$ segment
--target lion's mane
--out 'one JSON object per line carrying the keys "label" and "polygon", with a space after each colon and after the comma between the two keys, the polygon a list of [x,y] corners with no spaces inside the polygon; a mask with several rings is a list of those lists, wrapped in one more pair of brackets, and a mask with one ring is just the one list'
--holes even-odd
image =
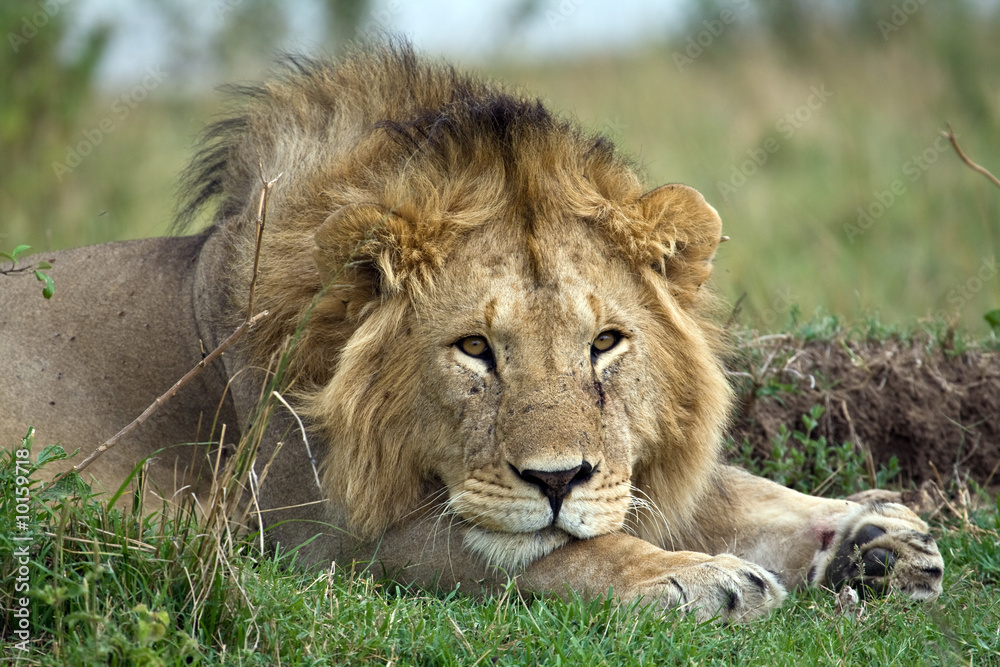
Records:
{"label": "lion's mane", "polygon": [[649,309],[663,326],[650,334],[657,364],[646,379],[668,403],[646,407],[656,415],[636,425],[648,447],[633,469],[633,483],[665,516],[638,520],[639,535],[685,524],[694,500],[710,482],[731,396],[718,359],[721,335],[712,323],[713,297],[703,286],[722,229],[715,212],[689,190],[666,191],[646,198],[634,166],[607,140],[549,112],[540,101],[417,58],[405,43],[355,51],[335,65],[297,57],[287,58],[279,76],[266,84],[233,89],[238,105],[229,117],[212,125],[186,179],[186,201],[179,219],[192,221],[207,202],[218,201],[212,232],[226,237],[225,284],[235,323],[245,310],[255,243],[254,227],[263,178],[280,176],[269,199],[256,296],[257,309],[270,311],[244,343],[249,356],[262,366],[293,337],[299,337],[286,375],[300,394],[313,431],[325,437],[324,483],[331,497],[342,500],[351,529],[371,537],[414,509],[427,482],[427,454],[444,436],[434,415],[413,413],[419,400],[419,348],[406,338],[422,299],[458,239],[492,220],[517,218],[527,227],[549,215],[574,216],[607,241],[645,282]]}

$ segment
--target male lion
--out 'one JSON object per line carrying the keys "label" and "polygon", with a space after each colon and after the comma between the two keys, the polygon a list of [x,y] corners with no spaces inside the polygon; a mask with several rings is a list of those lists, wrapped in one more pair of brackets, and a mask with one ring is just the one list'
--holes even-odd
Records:
{"label": "male lion", "polygon": [[528,98],[416,57],[407,45],[387,45],[354,53],[336,65],[292,57],[276,80],[236,91],[243,104],[235,116],[212,125],[189,173],[184,220],[218,199],[214,225],[202,235],[118,243],[49,254],[58,294],[47,303],[32,280],[0,278],[1,437],[9,443],[34,424],[40,440],[88,453],[135,416],[233,330],[246,313],[262,177],[281,176],[270,194],[254,311],[270,311],[242,340],[134,433],[84,472],[100,488],[115,489],[139,461],[153,454],[148,481],[163,496],[196,491],[207,480],[182,478],[206,453],[194,445],[217,414],[231,441],[251,424],[275,355],[298,335],[283,374],[290,402],[307,426],[308,448],[293,414],[282,407],[269,420],[258,456],[258,474],[277,451],[257,497],[272,545],[296,547],[303,563],[373,561],[400,581],[481,591],[515,578],[523,591],[615,596],[735,620],[761,615],[780,605],[787,588],[808,584],[934,598],[941,592],[943,562],[925,523],[902,505],[823,499],[804,495],[721,463],[720,442],[732,399],[720,358],[723,337],[711,320],[713,298],[704,287],[722,229],[717,213],[689,186],[667,185],[645,192],[634,169],[605,138],[592,136]]}

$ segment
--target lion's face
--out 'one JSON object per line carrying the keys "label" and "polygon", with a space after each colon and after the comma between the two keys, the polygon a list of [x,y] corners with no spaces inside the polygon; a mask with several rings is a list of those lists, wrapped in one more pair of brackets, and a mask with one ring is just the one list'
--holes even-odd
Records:
{"label": "lion's face", "polygon": [[573,538],[586,538],[621,529],[630,506],[632,465],[641,457],[656,420],[648,409],[659,401],[650,400],[641,381],[650,362],[643,333],[651,324],[638,280],[580,223],[563,223],[532,238],[544,250],[533,253],[527,240],[502,227],[487,228],[472,235],[447,264],[419,321],[421,335],[432,341],[422,370],[428,410],[437,408],[451,435],[434,454],[433,472],[447,485],[450,509],[474,527],[468,545],[498,564],[515,567]]}
{"label": "lion's face", "polygon": [[[440,527],[449,528],[458,522],[467,529],[466,546],[489,563],[514,572],[573,539],[588,538],[629,528],[640,533],[669,528],[672,516],[688,516],[691,501],[709,480],[729,392],[701,321],[690,309],[693,286],[684,281],[690,274],[702,279],[718,238],[718,217],[693,190],[667,187],[632,208],[649,238],[669,233],[668,257],[629,256],[607,224],[573,214],[552,215],[528,225],[513,212],[464,230],[433,263],[433,278],[412,289],[384,293],[371,302],[343,351],[334,378],[316,398],[310,416],[325,425],[331,448],[326,463],[327,487],[346,509],[349,523],[369,535],[428,507],[428,499],[442,498]],[[403,245],[414,216],[362,206],[335,213],[317,235],[318,262],[329,248],[325,228],[340,234],[346,225],[379,230],[374,255],[382,285],[398,279],[402,257],[433,257],[427,246],[408,248]],[[708,226],[700,237],[682,226]],[[656,529],[645,526],[649,511],[656,514]]]}
{"label": "lion's face", "polygon": [[[588,538],[622,529],[633,506],[635,468],[651,461],[691,409],[686,378],[670,379],[689,363],[691,374],[703,373],[706,357],[690,362],[691,337],[681,332],[690,326],[680,309],[664,310],[648,280],[667,286],[661,274],[642,276],[584,221],[568,219],[541,225],[530,235],[517,225],[491,224],[474,231],[454,249],[426,293],[414,301],[401,352],[413,360],[411,381],[419,387],[414,418],[423,422],[414,438],[425,474],[441,480],[447,489],[447,509],[470,527],[465,544],[493,564],[516,570],[574,538]],[[689,454],[674,461],[678,466],[697,459]]]}

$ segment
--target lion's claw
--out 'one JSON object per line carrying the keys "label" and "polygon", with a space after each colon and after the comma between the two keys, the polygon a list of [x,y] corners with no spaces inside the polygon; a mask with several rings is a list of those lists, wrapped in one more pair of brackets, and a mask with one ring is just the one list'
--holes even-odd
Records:
{"label": "lion's claw", "polygon": [[759,566],[732,555],[722,554],[700,562],[674,569],[657,590],[649,593],[659,597],[659,606],[666,608],[676,607],[693,613],[701,621],[717,618],[723,621],[742,621],[765,615],[780,606],[786,594],[783,587],[774,574]]}
{"label": "lion's claw", "polygon": [[883,595],[894,589],[918,600],[934,600],[942,591],[943,561],[933,539],[928,533],[927,525],[908,509],[901,505],[878,502],[860,506],[844,519],[829,549],[818,553],[810,580],[838,591],[846,585],[856,589],[862,597]]}

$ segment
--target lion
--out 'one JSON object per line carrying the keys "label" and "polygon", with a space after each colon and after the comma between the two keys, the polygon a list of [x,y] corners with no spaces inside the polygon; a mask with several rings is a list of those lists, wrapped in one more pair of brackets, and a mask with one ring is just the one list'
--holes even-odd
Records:
{"label": "lion", "polygon": [[0,436],[12,443],[32,424],[40,440],[88,455],[211,351],[247,315],[256,247],[256,221],[265,178],[274,178],[260,247],[254,311],[268,311],[244,337],[137,430],[83,472],[96,488],[115,490],[140,461],[148,460],[147,486],[166,499],[204,492],[213,468],[204,459],[227,455],[202,442],[212,423],[227,426],[227,442],[260,425],[257,408],[276,380],[275,359],[283,352],[279,387],[289,407],[275,408],[261,434],[255,499],[271,546],[295,552],[303,567],[360,564],[405,584],[488,592],[513,583],[526,594],[601,596],[687,610],[703,619],[748,620],[779,607],[788,590],[807,585],[933,600],[942,590],[943,561],[925,522],[900,504],[812,498],[725,464],[720,449],[734,399],[724,368],[726,333],[714,322],[719,300],[707,284],[722,231],[719,215],[696,190],[677,183],[646,189],[633,164],[608,141],[553,113],[537,99],[420,57],[404,42],[356,49],[335,63],[289,56],[279,75],[264,84],[237,89],[233,115],[212,125],[186,176],[181,226],[214,203],[214,222],[200,234],[115,243],[47,254],[58,293],[47,303],[28,280],[1,280]]}

